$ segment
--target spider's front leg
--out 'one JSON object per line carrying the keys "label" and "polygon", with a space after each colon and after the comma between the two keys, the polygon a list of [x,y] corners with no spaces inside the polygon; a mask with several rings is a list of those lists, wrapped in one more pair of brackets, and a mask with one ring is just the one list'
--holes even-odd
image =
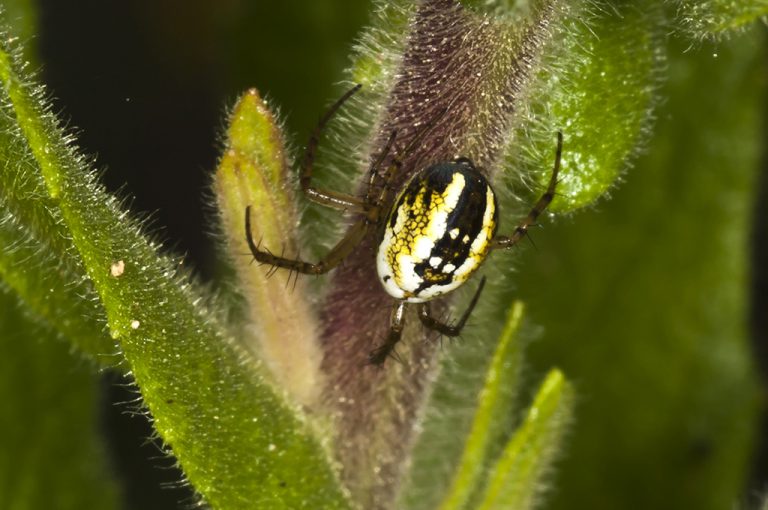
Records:
{"label": "spider's front leg", "polygon": [[340,264],[363,239],[368,230],[369,224],[367,218],[361,218],[349,228],[346,234],[331,250],[323,259],[316,263],[307,262],[275,255],[268,250],[260,248],[259,244],[255,242],[252,236],[250,206],[247,206],[245,214],[245,226],[247,243],[253,256],[258,262],[304,274],[324,274]]}
{"label": "spider's front leg", "polygon": [[366,202],[360,198],[347,194],[315,187],[311,185],[314,162],[321,135],[327,123],[345,102],[363,86],[358,84],[347,92],[331,106],[327,112],[322,116],[313,131],[307,146],[301,168],[300,185],[307,198],[317,203],[339,210],[360,213],[364,212],[366,208]]}
{"label": "spider's front leg", "polygon": [[545,192],[539,199],[524,219],[520,222],[511,236],[497,236],[492,244],[492,248],[510,248],[519,242],[527,233],[530,226],[535,224],[536,220],[551,202],[554,197],[560,168],[563,140],[562,132],[557,132],[558,139],[554,166],[548,186]]}
{"label": "spider's front leg", "polygon": [[[251,252],[257,261],[278,268],[283,268],[305,274],[323,274],[338,266],[364,238],[370,225],[378,222],[380,211],[377,205],[370,203],[370,184],[365,200],[348,194],[317,188],[311,185],[313,166],[321,135],[326,125],[340,107],[355,93],[360,89],[362,85],[356,85],[335,102],[321,118],[312,133],[304,155],[300,180],[301,187],[307,198],[317,203],[333,208],[362,215],[348,230],[344,237],[331,250],[323,259],[316,263],[312,263],[276,255],[267,249],[263,249],[252,237],[250,206],[246,207],[245,216],[246,239]],[[385,153],[379,158],[379,163],[386,155],[394,140],[394,133],[386,146]]]}

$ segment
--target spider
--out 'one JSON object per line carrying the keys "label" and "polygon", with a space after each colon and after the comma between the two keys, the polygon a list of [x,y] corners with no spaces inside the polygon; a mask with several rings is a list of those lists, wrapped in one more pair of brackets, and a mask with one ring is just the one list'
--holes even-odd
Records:
{"label": "spider", "polygon": [[389,209],[385,209],[388,190],[395,181],[404,156],[416,147],[430,127],[426,125],[401,153],[394,154],[387,168],[381,168],[393,145],[396,133],[391,134],[382,152],[372,163],[369,181],[364,198],[314,187],[311,183],[314,160],[321,135],[326,125],[336,112],[362,85],[357,85],[336,101],[320,119],[308,142],[301,167],[300,185],[307,198],[322,205],[355,214],[357,218],[340,241],[317,264],[278,256],[254,242],[251,230],[250,206],[246,207],[245,218],[246,240],[257,262],[306,274],[324,274],[339,265],[372,229],[376,232],[378,243],[376,263],[379,280],[386,292],[394,299],[388,336],[382,344],[370,351],[367,361],[375,365],[383,364],[401,338],[407,307],[416,304],[421,324],[446,336],[454,337],[460,334],[477,302],[485,283],[484,276],[469,305],[456,323],[444,322],[432,315],[430,301],[459,287],[478,269],[491,250],[512,247],[520,241],[554,197],[562,151],[562,133],[558,131],[555,161],[546,191],[509,236],[497,236],[498,206],[495,194],[489,182],[469,158],[461,157],[451,161],[439,162],[417,172],[403,187]]}

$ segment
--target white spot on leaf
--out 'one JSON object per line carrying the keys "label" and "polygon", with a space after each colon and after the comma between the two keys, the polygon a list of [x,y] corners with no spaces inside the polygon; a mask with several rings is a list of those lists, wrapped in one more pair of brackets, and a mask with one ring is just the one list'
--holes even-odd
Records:
{"label": "white spot on leaf", "polygon": [[120,260],[113,263],[110,268],[110,272],[113,277],[118,277],[122,275],[124,273],[125,269],[125,264],[123,260]]}

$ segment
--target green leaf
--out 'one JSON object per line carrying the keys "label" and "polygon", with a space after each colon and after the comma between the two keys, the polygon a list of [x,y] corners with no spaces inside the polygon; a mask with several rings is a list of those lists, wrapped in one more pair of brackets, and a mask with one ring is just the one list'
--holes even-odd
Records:
{"label": "green leaf", "polygon": [[14,34],[22,40],[24,46],[23,50],[25,59],[29,61],[38,61],[39,52],[37,47],[38,43],[37,35],[39,27],[39,16],[37,3],[32,0],[3,0],[2,5],[3,13],[3,19],[8,21],[12,25]]}
{"label": "green leaf", "polygon": [[99,441],[98,406],[101,400],[98,390],[98,380],[89,364],[84,364],[71,355],[69,345],[59,339],[55,333],[39,325],[36,320],[24,315],[17,299],[0,282],[0,396],[3,406],[0,422],[0,508],[8,510],[38,510],[44,508],[54,508],[58,510],[119,509],[118,493],[103,446]]}
{"label": "green leaf", "polygon": [[[592,508],[719,509],[730,507],[743,488],[754,432],[758,393],[747,334],[749,237],[756,182],[765,140],[763,114],[766,110],[765,34],[755,31],[747,36],[690,51],[685,41],[670,45],[669,80],[662,91],[667,99],[658,113],[658,130],[644,156],[611,201],[578,217],[578,226],[564,221],[536,234],[537,248],[522,257],[518,292],[508,294],[526,300],[531,321],[546,326],[543,338],[529,348],[529,357],[539,371],[556,364],[578,383],[580,405],[569,454],[563,463],[552,509]],[[637,490],[640,481],[653,490]]]}
{"label": "green leaf", "polygon": [[128,366],[153,417],[156,430],[178,458],[188,479],[209,503],[216,508],[251,508],[255,503],[270,508],[346,508],[346,504],[320,444],[296,414],[269,385],[261,370],[229,336],[212,303],[205,301],[180,268],[181,263],[158,257],[157,246],[144,238],[135,222],[120,209],[116,199],[106,194],[63,135],[57,122],[41,102],[39,92],[18,74],[20,67],[7,46],[8,37],[4,37],[0,60],[0,78],[7,100],[2,103],[3,115],[19,123],[17,144],[27,144],[42,174],[50,199],[57,203],[81,258],[106,310],[109,332],[119,341]]}
{"label": "green leaf", "polygon": [[682,30],[694,39],[699,40],[718,39],[745,29],[749,23],[753,23],[768,15],[768,2],[764,0],[676,0],[676,6],[678,21],[682,26]]}
{"label": "green leaf", "polygon": [[451,510],[463,508],[480,484],[485,469],[499,452],[495,451],[495,444],[504,440],[508,435],[511,428],[508,417],[512,416],[513,405],[521,369],[521,348],[517,335],[522,320],[524,308],[522,302],[516,301],[511,307],[506,325],[499,340],[497,347],[486,374],[485,384],[478,397],[478,405],[457,470],[440,506],[440,510]]}
{"label": "green leaf", "polygon": [[0,277],[11,286],[35,313],[95,360],[109,364],[116,360],[109,356],[115,349],[114,343],[104,331],[105,316],[97,295],[86,275],[57,205],[47,197],[44,183],[40,175],[35,173],[33,157],[27,145],[18,143],[18,127],[11,117],[2,117],[0,121],[0,159],[6,162],[0,170],[0,237],[4,249],[0,251]]}
{"label": "green leaf", "polygon": [[[52,217],[58,209],[36,193],[29,195],[31,200],[20,204],[13,199],[24,193],[20,186],[0,186],[0,244],[3,248],[0,252],[0,279],[15,291],[29,309],[85,353],[101,364],[110,365],[120,360],[115,355],[115,344],[104,331],[104,313],[94,289],[85,276],[76,254],[62,245],[68,234],[61,224],[56,224]],[[8,155],[7,150],[11,141],[0,134],[0,158],[8,163],[0,172],[0,181],[14,174],[13,170],[23,166],[30,153]],[[23,222],[30,212],[41,215],[37,225]],[[8,134],[9,122],[8,117],[0,119],[0,130]],[[11,194],[10,200],[3,200]]]}
{"label": "green leaf", "polygon": [[[18,142],[23,137],[13,115],[0,117],[0,192],[0,238],[3,248],[0,252],[0,278],[6,282],[37,315],[92,358],[103,364],[116,363],[114,343],[104,331],[105,313],[99,302],[98,296],[87,276],[78,252],[73,244],[68,227],[64,224],[57,203],[48,196],[45,183],[39,172],[34,154],[28,144]],[[43,93],[42,89],[26,89],[28,93],[41,100]],[[21,13],[28,7],[22,2],[14,5]],[[2,100],[8,102],[8,90],[2,92]],[[7,66],[10,56],[5,54],[1,57]],[[5,80],[11,80],[10,76],[5,72]],[[20,59],[22,55],[16,54],[13,58]],[[24,85],[16,83],[17,89]],[[50,149],[43,147],[42,152]]]}
{"label": "green leaf", "polygon": [[535,506],[543,489],[543,478],[551,467],[551,461],[558,451],[561,438],[571,417],[572,397],[572,389],[558,370],[552,370],[548,374],[541,386],[522,424],[507,444],[495,466],[491,469],[487,486],[477,510],[529,509]]}
{"label": "green leaf", "polygon": [[[661,66],[663,62],[664,12],[660,3],[654,0],[639,2],[618,2],[596,6],[579,2],[567,7],[561,22],[553,28],[555,33],[549,50],[542,58],[540,70],[531,86],[528,100],[520,106],[518,130],[507,153],[508,181],[515,189],[518,196],[536,195],[546,188],[554,162],[557,130],[562,131],[564,138],[561,175],[556,197],[548,210],[555,212],[566,212],[589,205],[613,187],[646,136],[655,101]],[[529,184],[520,187],[516,182],[521,176],[525,181],[534,176],[533,194],[529,190]]]}
{"label": "green leaf", "polygon": [[391,81],[394,77],[393,72],[398,63],[397,56],[401,54],[405,45],[405,38],[399,37],[407,31],[408,23],[417,8],[416,3],[408,0],[394,0],[378,4],[374,18],[374,25],[363,33],[353,52],[352,63],[349,73],[353,82],[363,84],[363,94],[368,90],[373,89],[381,95],[385,93],[391,85]]}

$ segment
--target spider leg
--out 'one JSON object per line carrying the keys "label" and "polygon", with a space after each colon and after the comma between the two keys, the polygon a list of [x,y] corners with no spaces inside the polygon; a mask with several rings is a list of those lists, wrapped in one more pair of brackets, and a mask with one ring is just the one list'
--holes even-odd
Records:
{"label": "spider leg", "polygon": [[[371,166],[369,173],[369,182],[366,194],[366,203],[372,203],[372,192],[379,183],[377,181],[382,178],[379,174],[379,169],[382,164],[389,153],[394,143],[397,134],[395,130],[393,130],[388,139],[382,151]],[[381,183],[382,189],[386,183]]]}
{"label": "spider leg", "polygon": [[384,174],[381,178],[382,182],[379,192],[376,198],[373,202],[377,207],[382,205],[387,194],[392,188],[391,184],[401,167],[402,163],[396,159],[389,166]]}
{"label": "spider leg", "polygon": [[456,324],[451,324],[446,322],[442,322],[431,315],[430,302],[421,303],[419,309],[419,317],[423,325],[428,328],[437,331],[443,335],[451,337],[458,336],[461,332],[473,310],[485,285],[485,277],[483,277],[478,288],[469,305]]}
{"label": "spider leg", "polygon": [[313,166],[321,135],[327,123],[345,102],[363,86],[358,84],[344,94],[341,98],[337,100],[321,118],[312,133],[305,152],[301,167],[300,185],[307,198],[317,203],[339,210],[360,213],[365,211],[366,203],[359,198],[348,194],[317,188],[311,185]]}
{"label": "spider leg", "polygon": [[[443,108],[430,120],[421,127],[407,145],[393,156],[390,164],[387,168],[383,175],[379,175],[378,169],[383,163],[386,157],[391,150],[397,133],[393,131],[388,140],[384,149],[372,168],[371,173],[368,191],[366,198],[366,203],[380,206],[384,201],[388,192],[393,190],[393,183],[402,166],[402,160],[403,156],[409,154],[418,144],[422,142],[431,129],[447,112],[449,108]],[[379,186],[379,193],[375,200],[371,200],[372,189]]]}
{"label": "spider leg", "polygon": [[323,274],[329,271],[341,263],[361,241],[367,232],[369,224],[365,218],[361,218],[350,227],[345,235],[330,251],[323,259],[316,263],[310,263],[296,259],[292,259],[281,256],[276,256],[267,249],[263,249],[255,243],[252,235],[251,224],[250,206],[247,206],[245,214],[245,226],[247,243],[253,256],[259,263],[268,264],[272,266],[267,274],[273,273],[278,267],[304,274]]}
{"label": "spider leg", "polygon": [[520,222],[511,236],[497,236],[492,245],[492,249],[503,248],[510,248],[519,242],[523,237],[527,236],[529,227],[535,225],[537,219],[550,203],[554,197],[560,168],[563,140],[562,132],[557,132],[557,140],[558,138],[554,167],[546,190],[524,219]]}
{"label": "spider leg", "polygon": [[395,345],[400,341],[405,321],[405,312],[408,304],[404,301],[396,301],[392,310],[390,322],[390,330],[385,342],[371,351],[368,356],[369,363],[375,365],[382,365],[387,358],[393,355]]}

